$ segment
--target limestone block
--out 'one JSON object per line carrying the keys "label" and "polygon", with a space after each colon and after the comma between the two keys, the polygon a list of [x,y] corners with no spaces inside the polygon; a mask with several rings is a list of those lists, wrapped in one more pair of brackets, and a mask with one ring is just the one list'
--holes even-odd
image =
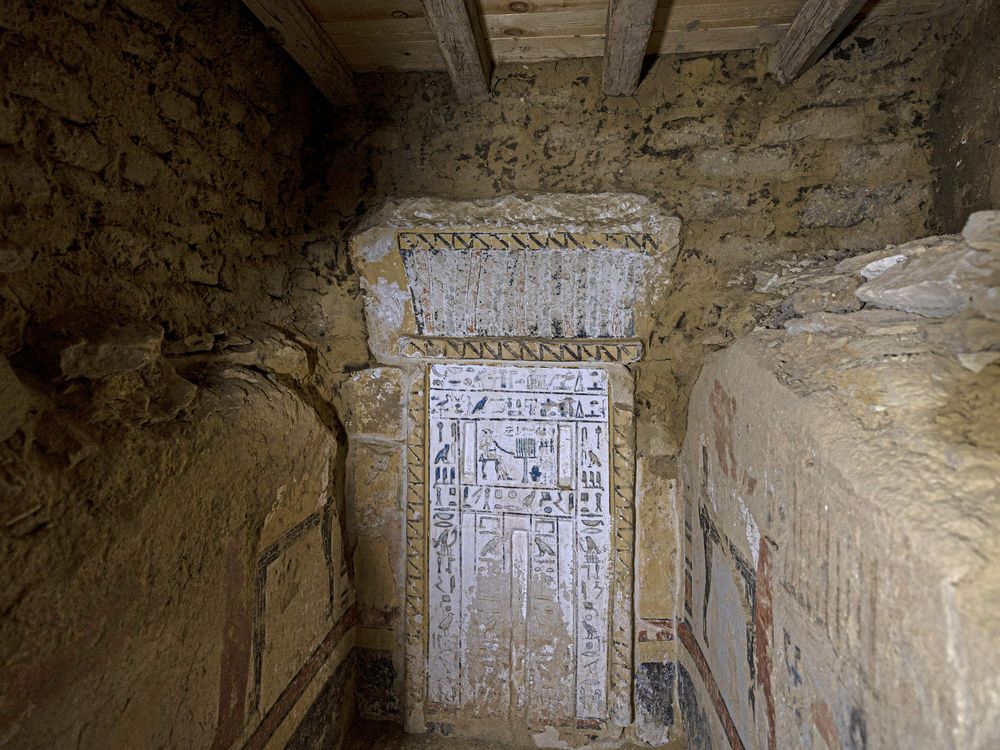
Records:
{"label": "limestone block", "polygon": [[345,488],[348,511],[348,537],[353,556],[359,627],[399,628],[403,586],[403,474],[402,446],[398,445],[352,440],[348,451]]}
{"label": "limestone block", "polygon": [[30,392],[20,381],[8,362],[6,356],[0,355],[0,443],[4,442],[22,426],[34,400]]}
{"label": "limestone block", "polygon": [[794,169],[794,155],[790,149],[782,146],[745,150],[723,149],[703,150],[695,156],[695,167],[702,175],[712,178],[724,178],[743,179],[753,176],[764,178],[786,175]]}
{"label": "limestone block", "polygon": [[995,321],[1000,321],[1000,287],[993,287],[985,289],[978,289],[973,292],[971,302],[971,309],[978,314]]}
{"label": "limestone block", "polygon": [[405,411],[402,370],[390,367],[379,367],[355,372],[342,386],[341,394],[343,405],[344,423],[349,435],[375,435],[395,440],[402,440],[405,436]]}
{"label": "limestone block", "polygon": [[1000,251],[1000,210],[974,212],[970,215],[962,233],[967,243],[973,247],[983,250]]}
{"label": "limestone block", "polygon": [[94,341],[82,341],[63,350],[60,356],[60,367],[64,378],[79,378],[100,379],[114,374],[136,370],[150,363],[159,356],[164,331],[158,326],[137,326],[111,328]]}
{"label": "limestone block", "polygon": [[646,139],[645,147],[659,155],[668,156],[671,151],[687,148],[724,143],[727,136],[725,118],[720,116],[709,118],[682,118],[658,122],[663,119],[670,116],[670,109],[654,114],[651,126],[653,130]]}
{"label": "limestone block", "polygon": [[146,187],[151,185],[157,180],[167,175],[169,171],[163,161],[152,151],[144,147],[129,143],[125,146],[123,166],[123,177],[127,180],[138,185]]}
{"label": "limestone block", "polygon": [[19,141],[23,133],[22,127],[23,109],[14,99],[8,97],[0,98],[0,144],[14,144]]}
{"label": "limestone block", "polygon": [[99,143],[89,130],[56,120],[51,124],[51,151],[53,158],[63,163],[93,172],[100,172],[110,161],[110,155],[107,147]]}
{"label": "limestone block", "polygon": [[761,123],[759,139],[762,143],[770,144],[817,139],[846,139],[855,138],[869,130],[868,119],[864,105],[851,105],[836,107],[818,107],[801,110],[786,117],[772,116]]}
{"label": "limestone block", "polygon": [[211,351],[215,343],[215,337],[210,333],[197,333],[189,335],[178,341],[172,341],[163,344],[163,352],[165,356],[179,356],[202,352]]}
{"label": "limestone block", "polygon": [[150,20],[162,26],[166,27],[171,25],[172,19],[168,11],[163,8],[160,4],[151,0],[121,0],[122,4],[132,13],[142,18]]}
{"label": "limestone block", "polygon": [[183,127],[190,129],[198,122],[198,111],[196,101],[182,94],[171,91],[164,91],[158,98],[161,113],[166,119],[177,123]]}
{"label": "limestone block", "polygon": [[896,309],[931,317],[946,317],[961,311],[969,305],[975,292],[992,285],[988,280],[1000,272],[1000,251],[984,251],[975,249],[960,241],[946,239],[928,248],[924,252],[892,267],[856,290],[859,300],[879,307]]}
{"label": "limestone block", "polygon": [[668,286],[667,272],[678,252],[680,223],[646,199],[632,194],[540,194],[471,202],[418,199],[392,203],[371,215],[351,241],[352,259],[361,277],[370,347],[381,362],[394,362],[404,353],[405,340],[413,336],[576,339],[643,339],[650,332],[652,307]]}
{"label": "limestone block", "polygon": [[668,619],[673,617],[675,611],[674,592],[677,573],[676,566],[677,545],[676,480],[668,476],[673,462],[656,458],[640,457],[637,462],[637,568],[638,616],[645,619]]}
{"label": "limestone block", "polygon": [[814,228],[823,227],[848,228],[867,220],[873,220],[884,215],[889,211],[902,212],[915,209],[916,205],[912,195],[904,185],[884,185],[872,188],[850,187],[828,187],[818,188],[808,193],[802,215],[802,226]]}
{"label": "limestone block", "polygon": [[29,248],[5,240],[0,242],[0,273],[12,273],[24,270],[30,265],[34,252]]}
{"label": "limestone block", "polygon": [[15,353],[21,348],[24,330],[27,323],[28,313],[21,301],[9,287],[0,287],[0,353],[8,355]]}
{"label": "limestone block", "polygon": [[855,294],[858,281],[848,276],[831,276],[819,281],[808,284],[788,297],[783,305],[786,310],[796,315],[804,315],[819,311],[844,312],[859,309],[861,305]]}
{"label": "limestone block", "polygon": [[848,746],[863,737],[868,747],[933,747],[994,748],[1000,741],[1000,683],[993,656],[1000,651],[1000,616],[994,603],[1000,586],[1000,542],[994,530],[1000,520],[1000,457],[994,416],[974,416],[995,394],[994,364],[974,376],[956,359],[934,351],[948,336],[943,322],[894,311],[867,310],[847,315],[816,314],[809,335],[765,331],[748,336],[708,361],[692,393],[688,432],[680,464],[685,521],[683,618],[679,625],[681,703],[688,733],[703,745],[727,744],[725,720],[747,747]]}

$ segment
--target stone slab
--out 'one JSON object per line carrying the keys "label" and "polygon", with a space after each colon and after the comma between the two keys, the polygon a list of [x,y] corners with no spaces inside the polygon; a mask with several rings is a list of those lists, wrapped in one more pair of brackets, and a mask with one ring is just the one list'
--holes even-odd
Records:
{"label": "stone slab", "polygon": [[378,367],[363,370],[353,374],[341,387],[341,397],[343,404],[344,423],[349,435],[365,435],[401,441],[405,436],[405,403],[402,380],[403,375],[401,370],[389,367]]}
{"label": "stone slab", "polygon": [[453,201],[418,199],[390,203],[370,216],[351,240],[352,259],[362,279],[370,344],[378,360],[388,363],[406,355],[401,339],[417,336],[455,338],[644,339],[652,324],[648,311],[669,285],[668,270],[678,253],[680,223],[643,197],[630,194],[542,194],[530,196],[508,196],[492,201]]}

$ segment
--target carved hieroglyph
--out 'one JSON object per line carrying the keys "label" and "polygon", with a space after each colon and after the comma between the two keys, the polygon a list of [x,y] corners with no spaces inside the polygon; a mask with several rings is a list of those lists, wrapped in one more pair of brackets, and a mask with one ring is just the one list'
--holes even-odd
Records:
{"label": "carved hieroglyph", "polygon": [[429,513],[427,697],[431,705],[462,709],[465,716],[523,716],[530,722],[563,722],[572,718],[604,720],[608,715],[609,583],[611,560],[610,431],[608,373],[601,369],[463,364],[438,364],[430,367],[427,416]]}
{"label": "carved hieroglyph", "polygon": [[562,231],[492,231],[407,231],[397,233],[398,248],[406,270],[418,334],[432,336],[464,336],[475,330],[480,336],[621,339],[634,336],[634,300],[652,263],[652,253],[658,249],[657,238],[647,233],[590,233]]}

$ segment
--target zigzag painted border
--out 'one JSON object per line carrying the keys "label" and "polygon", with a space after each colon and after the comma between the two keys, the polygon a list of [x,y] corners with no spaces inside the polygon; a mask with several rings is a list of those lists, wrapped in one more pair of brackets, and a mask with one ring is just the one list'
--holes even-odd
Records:
{"label": "zigzag painted border", "polygon": [[422,724],[422,713],[425,696],[425,681],[426,619],[425,615],[426,535],[425,449],[425,383],[422,375],[410,385],[408,397],[408,431],[406,445],[406,489],[405,504],[406,520],[405,611],[406,632],[405,639],[405,709],[409,723]]}
{"label": "zigzag painted border", "polygon": [[416,359],[479,360],[495,361],[605,363],[629,363],[638,361],[643,356],[643,344],[636,340],[572,340],[542,339],[532,340],[485,338],[415,337],[403,337],[400,342],[400,352],[403,356]]}

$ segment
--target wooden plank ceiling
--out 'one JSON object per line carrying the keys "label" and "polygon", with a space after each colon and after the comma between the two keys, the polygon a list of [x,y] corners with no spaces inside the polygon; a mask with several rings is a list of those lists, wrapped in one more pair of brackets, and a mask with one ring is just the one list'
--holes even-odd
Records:
{"label": "wooden plank ceiling", "polygon": [[[446,63],[420,0],[305,0],[305,4],[355,72],[447,70]],[[533,62],[579,57],[602,57],[605,52],[605,37],[608,21],[608,0],[470,0],[470,5],[479,10],[479,22],[492,63]],[[757,47],[777,43],[785,35],[804,0],[658,0],[645,54],[722,51]],[[869,0],[858,15],[861,23],[888,18],[901,20],[950,12],[961,3],[954,0]]]}

